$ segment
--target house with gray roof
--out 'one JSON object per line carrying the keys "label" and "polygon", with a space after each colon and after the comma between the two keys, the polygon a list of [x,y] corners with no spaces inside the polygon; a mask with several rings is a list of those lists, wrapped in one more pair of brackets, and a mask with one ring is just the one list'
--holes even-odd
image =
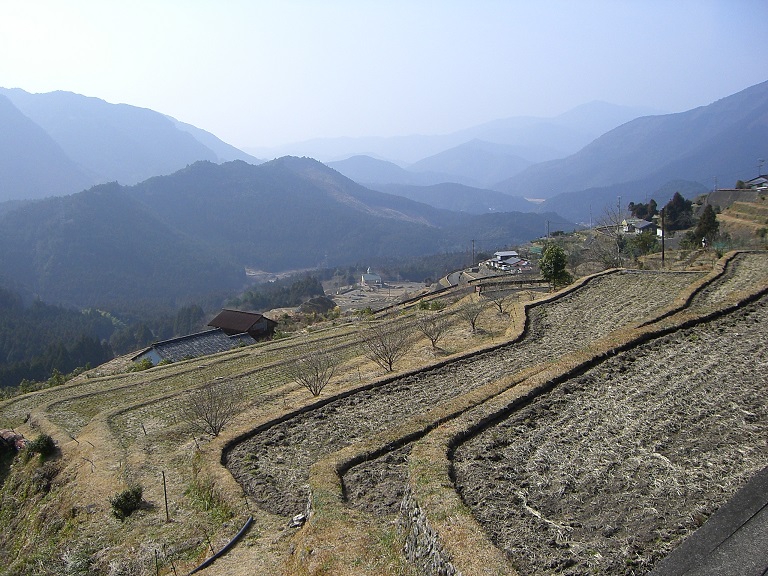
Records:
{"label": "house with gray roof", "polygon": [[656,229],[656,225],[652,222],[637,218],[627,218],[622,221],[622,229],[625,234],[640,234],[647,232],[655,233]]}
{"label": "house with gray roof", "polygon": [[218,328],[155,343],[131,359],[136,363],[148,359],[154,366],[163,361],[177,362],[178,361],[227,351],[237,347],[253,344],[257,342],[248,332],[230,335]]}
{"label": "house with gray roof", "polygon": [[481,262],[488,268],[504,271],[514,271],[519,272],[525,269],[529,269],[530,263],[519,256],[518,251],[497,251],[491,259]]}
{"label": "house with gray roof", "polygon": [[360,284],[364,287],[379,287],[383,286],[383,282],[381,276],[373,272],[369,266],[366,273],[362,274]]}

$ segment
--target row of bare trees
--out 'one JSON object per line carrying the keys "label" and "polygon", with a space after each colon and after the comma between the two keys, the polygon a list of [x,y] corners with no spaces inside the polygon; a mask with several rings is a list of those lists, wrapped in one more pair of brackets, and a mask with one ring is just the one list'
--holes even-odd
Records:
{"label": "row of bare trees", "polygon": [[[371,321],[361,331],[360,342],[364,355],[385,371],[393,372],[396,364],[405,357],[412,348],[419,334],[428,339],[433,351],[439,350],[438,344],[447,333],[452,321],[446,312],[421,312],[414,321],[403,317],[381,322]],[[329,382],[340,359],[335,352],[308,345],[302,351],[299,359],[293,363],[291,370],[292,378],[314,395],[318,395]],[[489,293],[489,298],[471,297],[456,310],[456,316],[468,324],[473,334],[477,332],[479,318],[486,306],[486,300],[491,301],[496,307],[500,314],[508,314],[508,308],[512,303],[512,298],[507,292]]]}
{"label": "row of bare trees", "polygon": [[[360,331],[360,345],[365,356],[385,371],[392,372],[397,364],[410,352],[420,335],[428,339],[434,352],[439,349],[439,343],[446,335],[453,320],[446,312],[421,312],[414,320],[403,317],[385,321],[370,321]],[[181,410],[181,417],[197,432],[217,437],[241,409],[241,395],[216,381],[198,389],[188,397]],[[318,396],[330,382],[344,358],[343,347],[330,348],[325,346],[321,339],[315,342],[305,341],[296,347],[295,358],[288,362],[286,370],[288,378],[306,389],[314,396]],[[455,316],[468,324],[473,334],[477,332],[479,318],[490,301],[500,314],[507,314],[515,299],[507,292],[499,291],[471,297],[456,309]]]}

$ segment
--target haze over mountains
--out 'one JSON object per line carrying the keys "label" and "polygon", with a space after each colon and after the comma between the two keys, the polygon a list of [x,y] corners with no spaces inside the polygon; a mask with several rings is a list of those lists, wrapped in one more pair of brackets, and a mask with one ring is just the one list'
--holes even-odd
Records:
{"label": "haze over mountains", "polygon": [[[368,140],[380,146],[378,152],[400,150],[403,158],[417,150],[430,152],[403,165],[360,154],[326,165],[308,158],[284,158],[263,164],[208,133],[153,111],[63,92],[33,95],[17,89],[0,89],[0,200],[16,200],[0,204],[0,285],[12,285],[48,300],[82,306],[123,302],[140,297],[173,304],[217,290],[228,291],[244,285],[244,267],[278,271],[464,250],[474,238],[486,249],[497,249],[543,235],[548,220],[564,230],[599,217],[605,206],[654,199],[661,205],[677,191],[689,197],[712,188],[715,179],[725,188],[757,175],[757,165],[768,149],[768,81],[713,103],[684,113],[639,117],[620,124],[631,111],[598,102],[553,119],[510,118],[446,136]],[[81,192],[96,182],[113,182]],[[593,138],[589,131],[608,130]]]}
{"label": "haze over mountains", "polygon": [[219,162],[239,159],[258,164],[257,159],[223,142],[211,134],[151,110],[122,104],[110,104],[102,100],[65,92],[31,94],[19,89],[0,89],[0,149],[4,152],[0,161],[0,200],[38,198],[75,192],[99,183],[118,181],[124,184],[133,184],[154,176],[171,173],[199,160]]}
{"label": "haze over mountains", "polygon": [[[765,157],[768,150],[768,82],[764,82],[727,98],[683,113],[639,118],[613,129],[569,157],[534,165],[494,188],[509,194],[550,199],[542,207],[550,210],[556,207],[560,213],[570,218],[583,220],[585,201],[589,196],[606,199],[619,194],[626,199],[652,193],[673,181],[680,181],[681,189],[711,189],[716,186],[733,187],[738,179],[744,180],[758,176],[758,160]],[[582,209],[564,208],[566,203],[582,205]]]}
{"label": "haze over mountains", "polygon": [[510,213],[472,215],[440,210],[407,199],[366,189],[317,161],[306,158],[286,157],[256,166],[238,160],[220,165],[209,162],[198,162],[172,175],[156,177],[130,187],[110,183],[76,194],[23,204],[0,214],[0,285],[10,285],[28,295],[36,294],[45,301],[72,305],[109,307],[139,301],[176,305],[216,292],[234,291],[246,285],[245,267],[276,271],[372,262],[377,259],[467,251],[473,239],[484,246],[493,247],[522,242],[541,235],[554,215]]}
{"label": "haze over mountains", "polygon": [[484,141],[506,146],[509,153],[537,162],[562,157],[577,151],[597,137],[610,129],[640,116],[659,112],[650,109],[620,106],[603,102],[592,102],[555,117],[549,118],[521,116],[495,120],[444,135],[416,135],[391,137],[345,138],[325,138],[296,143],[274,148],[256,148],[247,150],[261,157],[276,157],[288,154],[295,155],[307,155],[324,162],[340,160],[353,155],[365,155],[388,160],[400,164],[411,164],[428,157],[474,140]]}
{"label": "haze over mountains", "polygon": [[[599,216],[607,205],[615,206],[620,196],[624,201],[656,199],[659,203],[667,201],[677,190],[690,197],[713,188],[717,182],[722,187],[734,186],[736,180],[757,176],[758,159],[765,157],[768,149],[768,81],[711,104],[684,113],[640,117],[612,129],[571,155],[523,167],[504,180],[489,185],[486,177],[484,187],[514,196],[547,200],[535,209],[557,212],[570,221],[589,222],[591,213]],[[461,163],[454,161],[455,149],[407,167],[407,171],[425,179],[425,173],[413,172],[413,166],[428,167],[433,178],[435,174],[447,177]],[[394,190],[375,178],[381,173],[360,174],[358,170],[354,177],[380,189]],[[331,164],[348,173],[363,165],[359,160],[354,167],[342,162]],[[414,184],[401,177],[394,184]],[[451,158],[450,162],[440,163],[440,158]],[[480,179],[475,171],[471,179]],[[478,160],[473,167],[483,165]],[[466,170],[462,176],[470,178]]]}
{"label": "haze over mountains", "polygon": [[[679,182],[681,192],[693,194],[713,186],[715,179],[725,185],[750,176],[758,158],[765,157],[766,135],[765,114],[768,86],[765,82],[706,106],[685,113],[637,117],[648,111],[594,102],[553,118],[516,117],[494,121],[446,135],[363,139],[324,139],[294,145],[299,154],[326,160],[328,165],[366,187],[404,194],[443,208],[471,205],[474,212],[507,210],[510,205],[490,190],[521,198],[548,200],[541,206],[515,201],[516,209],[556,211],[568,219],[587,222],[590,209],[598,213],[606,203],[615,203],[618,196],[640,199],[666,192],[668,182]],[[100,182],[136,183],[155,175],[168,174],[198,160],[218,162],[240,159],[254,164],[261,162],[204,131],[153,111],[63,92],[33,95],[18,89],[0,89],[0,146],[5,151],[0,166],[0,200],[33,198],[70,193]],[[420,192],[411,187],[440,185],[451,182],[467,188],[451,187],[443,200],[435,189]],[[347,152],[340,161],[328,161],[329,154]]]}

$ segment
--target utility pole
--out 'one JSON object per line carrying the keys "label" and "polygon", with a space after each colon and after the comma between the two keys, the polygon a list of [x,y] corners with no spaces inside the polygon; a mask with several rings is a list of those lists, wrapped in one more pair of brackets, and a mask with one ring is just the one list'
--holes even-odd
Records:
{"label": "utility pole", "polygon": [[664,225],[665,227],[664,220],[665,210],[663,207],[660,214],[661,216],[661,229],[662,235],[661,233],[662,245],[662,257],[661,266],[663,270],[665,266],[665,230]]}
{"label": "utility pole", "polygon": [[476,240],[472,239],[472,261],[471,266],[474,267],[475,265],[475,241]]}
{"label": "utility pole", "polygon": [[621,196],[618,196],[617,211],[617,231],[616,238],[617,254],[617,258],[618,266],[621,267],[621,244],[620,240],[621,234],[621,217],[622,213],[621,204]]}

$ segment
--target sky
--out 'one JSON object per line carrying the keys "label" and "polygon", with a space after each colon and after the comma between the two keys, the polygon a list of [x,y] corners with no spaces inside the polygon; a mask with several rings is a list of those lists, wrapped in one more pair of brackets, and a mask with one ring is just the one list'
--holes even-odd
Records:
{"label": "sky", "polygon": [[204,129],[240,148],[276,146],[315,138],[444,134],[496,119],[517,116],[553,116],[595,100],[674,113],[705,105],[768,79],[768,43],[761,32],[768,20],[768,3],[764,0],[274,0],[0,0],[0,86],[35,92],[62,90],[152,109]]}

